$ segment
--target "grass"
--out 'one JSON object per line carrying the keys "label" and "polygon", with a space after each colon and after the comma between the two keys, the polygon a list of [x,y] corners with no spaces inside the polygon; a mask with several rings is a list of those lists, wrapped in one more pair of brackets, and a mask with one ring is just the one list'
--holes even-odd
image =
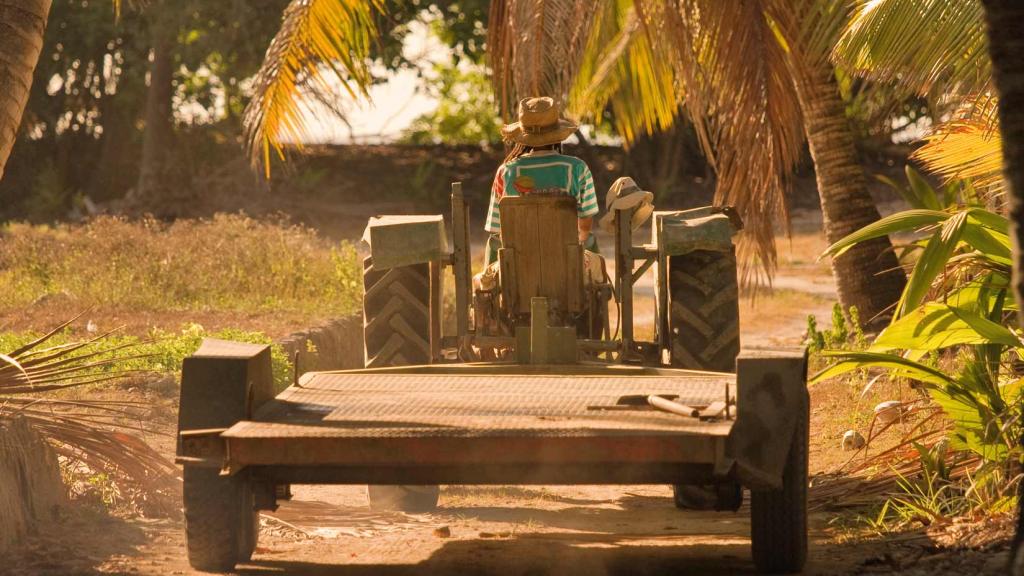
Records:
{"label": "grass", "polygon": [[354,246],[346,242],[338,244],[323,239],[309,228],[288,223],[258,221],[239,215],[217,215],[207,220],[182,220],[167,224],[150,219],[132,221],[113,217],[100,217],[82,225],[37,226],[11,223],[0,229],[0,312],[24,308],[49,295],[69,295],[83,308],[90,305],[110,306],[137,311],[199,311],[302,312],[323,318],[357,311],[361,296],[361,269]]}

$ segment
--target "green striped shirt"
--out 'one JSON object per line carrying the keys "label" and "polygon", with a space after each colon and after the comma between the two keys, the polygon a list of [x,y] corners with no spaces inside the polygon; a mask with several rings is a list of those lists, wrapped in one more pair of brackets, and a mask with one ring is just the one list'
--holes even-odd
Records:
{"label": "green striped shirt", "polygon": [[583,218],[594,216],[599,210],[592,174],[585,162],[579,158],[562,154],[549,150],[528,153],[500,166],[496,174],[492,188],[485,231],[496,233],[500,232],[500,222],[498,203],[503,196],[518,196],[537,192],[546,193],[556,192],[569,194],[576,198],[578,217]]}

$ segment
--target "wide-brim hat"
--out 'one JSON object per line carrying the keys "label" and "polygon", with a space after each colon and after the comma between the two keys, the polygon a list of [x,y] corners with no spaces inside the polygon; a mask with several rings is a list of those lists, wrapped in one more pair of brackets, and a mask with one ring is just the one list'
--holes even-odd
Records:
{"label": "wide-brim hat", "polygon": [[578,125],[571,121],[560,117],[558,106],[552,98],[548,97],[523,98],[519,103],[517,112],[518,121],[502,127],[501,132],[505,140],[532,147],[543,146],[560,143],[566,139],[578,129]]}
{"label": "wide-brim hat", "polygon": [[620,177],[611,186],[606,196],[606,215],[601,219],[600,224],[606,230],[613,231],[614,225],[615,212],[635,208],[631,218],[631,227],[634,231],[650,218],[654,210],[653,201],[653,193],[642,189],[629,177]]}

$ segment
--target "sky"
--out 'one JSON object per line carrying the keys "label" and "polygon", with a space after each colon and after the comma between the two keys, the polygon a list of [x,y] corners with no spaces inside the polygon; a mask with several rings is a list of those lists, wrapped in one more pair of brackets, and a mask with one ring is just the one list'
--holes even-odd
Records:
{"label": "sky", "polygon": [[[356,102],[342,89],[337,90],[337,107],[344,112],[351,129],[338,119],[322,105],[314,101],[306,101],[308,124],[311,128],[307,143],[357,143],[364,144],[390,141],[397,137],[416,118],[435,109],[438,101],[424,90],[424,83],[415,70],[402,70],[389,73],[382,65],[374,69],[374,76],[387,80],[370,88],[370,102]],[[404,41],[403,54],[408,60],[421,63],[424,73],[429,74],[432,64],[451,60],[451,49],[431,33],[428,24],[415,20],[409,24],[410,30]]]}

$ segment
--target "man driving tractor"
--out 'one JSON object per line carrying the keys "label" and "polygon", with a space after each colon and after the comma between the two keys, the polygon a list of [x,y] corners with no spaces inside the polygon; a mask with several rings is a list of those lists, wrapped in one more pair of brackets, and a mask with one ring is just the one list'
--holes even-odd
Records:
{"label": "man driving tractor", "polygon": [[585,162],[579,158],[561,153],[561,143],[578,129],[578,125],[561,117],[555,101],[548,96],[521,99],[518,108],[518,121],[503,127],[502,133],[505,140],[515,145],[497,171],[492,187],[485,230],[491,234],[485,263],[495,262],[501,225],[498,204],[503,197],[523,196],[533,193],[554,193],[569,194],[577,200],[579,242],[589,251],[597,252],[597,244],[592,233],[593,217],[600,212],[591,171]]}

